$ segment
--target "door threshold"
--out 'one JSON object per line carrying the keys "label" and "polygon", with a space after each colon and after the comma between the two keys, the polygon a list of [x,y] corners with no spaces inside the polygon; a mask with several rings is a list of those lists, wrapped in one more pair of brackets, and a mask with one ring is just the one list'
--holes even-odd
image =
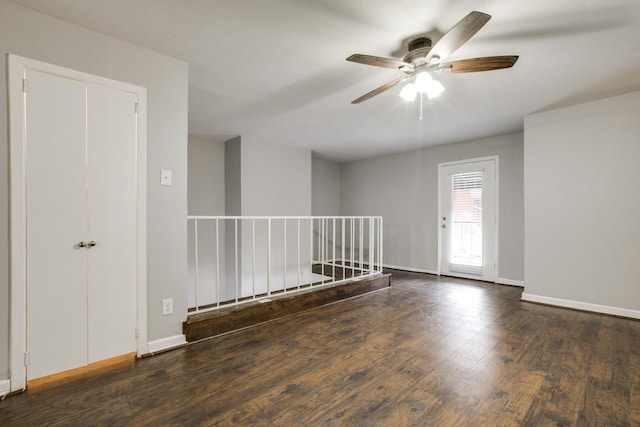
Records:
{"label": "door threshold", "polygon": [[59,385],[64,382],[91,377],[120,367],[129,365],[134,363],[136,358],[136,353],[134,352],[96,362],[87,365],[27,381],[27,389],[30,391],[42,389],[52,385]]}

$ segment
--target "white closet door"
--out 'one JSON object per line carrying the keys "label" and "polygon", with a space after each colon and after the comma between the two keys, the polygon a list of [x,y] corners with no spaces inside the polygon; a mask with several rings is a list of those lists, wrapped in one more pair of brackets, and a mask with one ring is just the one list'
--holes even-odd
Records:
{"label": "white closet door", "polygon": [[131,93],[105,86],[89,83],[87,87],[88,192],[88,239],[97,243],[88,250],[89,260],[88,283],[89,287],[88,314],[89,335],[88,356],[89,363],[136,351],[136,339],[135,335],[136,319],[137,234],[136,211],[136,119],[135,110],[136,96]]}
{"label": "white closet door", "polygon": [[86,285],[87,276],[86,249],[78,247],[78,242],[86,241],[85,130],[85,85],[78,81],[30,70],[26,71],[29,88],[26,97],[26,202],[27,311],[27,347],[30,357],[27,380],[86,365],[87,336]]}

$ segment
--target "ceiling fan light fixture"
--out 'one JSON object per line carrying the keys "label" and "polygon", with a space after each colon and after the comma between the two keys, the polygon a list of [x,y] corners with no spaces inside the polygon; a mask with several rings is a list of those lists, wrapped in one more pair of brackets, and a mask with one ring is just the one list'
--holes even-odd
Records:
{"label": "ceiling fan light fixture", "polygon": [[431,75],[425,71],[417,74],[415,78],[415,82],[416,90],[420,93],[426,93],[429,89],[429,87],[433,79]]}
{"label": "ceiling fan light fixture", "polygon": [[415,86],[418,93],[426,93],[428,98],[431,99],[438,97],[445,89],[443,85],[438,81],[433,79],[430,73],[426,72],[421,72],[415,76]]}
{"label": "ceiling fan light fixture", "polygon": [[418,92],[416,85],[412,83],[408,83],[408,84],[404,86],[400,93],[400,97],[406,101],[409,102],[413,102],[415,99]]}
{"label": "ceiling fan light fixture", "polygon": [[399,70],[404,72],[406,73],[410,73],[414,71],[414,67],[412,65],[408,64],[404,64],[399,67]]}
{"label": "ceiling fan light fixture", "polygon": [[441,95],[444,91],[445,89],[443,85],[438,81],[434,80],[431,80],[428,85],[426,91],[427,97],[430,99],[436,98]]}
{"label": "ceiling fan light fixture", "polygon": [[438,55],[433,55],[429,60],[429,65],[435,65],[440,62],[440,56]]}

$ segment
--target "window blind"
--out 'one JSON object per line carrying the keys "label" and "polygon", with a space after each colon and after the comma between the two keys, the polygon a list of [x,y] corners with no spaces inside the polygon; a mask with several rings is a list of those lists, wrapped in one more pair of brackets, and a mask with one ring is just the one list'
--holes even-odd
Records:
{"label": "window blind", "polygon": [[476,274],[482,274],[483,260],[483,226],[482,203],[483,172],[453,174],[451,180],[452,190],[451,245],[451,268],[460,272]]}

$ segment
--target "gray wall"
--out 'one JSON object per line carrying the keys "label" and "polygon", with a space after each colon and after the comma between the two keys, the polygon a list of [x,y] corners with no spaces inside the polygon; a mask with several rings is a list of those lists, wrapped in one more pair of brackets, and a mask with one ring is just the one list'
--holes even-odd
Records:
{"label": "gray wall", "polygon": [[225,159],[224,178],[225,192],[225,211],[224,215],[231,216],[237,216],[242,214],[241,197],[242,191],[241,170],[241,137],[237,137],[225,142]]}
{"label": "gray wall", "polygon": [[[640,316],[640,155],[640,91],[567,108],[530,115],[525,120],[525,236],[526,297],[539,297],[566,300],[577,308],[594,309],[579,304],[591,304],[635,311],[635,318]],[[614,314],[632,315],[632,313],[614,311]]]}
{"label": "gray wall", "polygon": [[524,234],[523,181],[523,133],[516,133],[491,138],[429,148],[343,164],[341,178],[342,185],[341,206],[343,215],[382,215],[384,219],[384,264],[432,272],[438,271],[438,219],[438,163],[495,155],[499,155],[499,203],[499,278],[521,282],[524,276],[523,259]]}
{"label": "gray wall", "polygon": [[340,215],[341,209],[340,204],[341,182],[341,165],[339,163],[321,158],[313,154],[312,159],[312,206],[311,211],[313,216],[335,216]]}
{"label": "gray wall", "polygon": [[[209,216],[225,216],[225,142],[202,136],[189,135],[188,146],[188,215]],[[214,221],[201,219],[198,223],[198,297],[200,305],[210,304],[216,301],[216,295],[218,274],[221,278],[225,278],[226,238],[225,224],[221,224],[217,230]],[[190,308],[196,305],[195,254],[195,230],[193,221],[189,221],[188,226],[188,304]],[[227,287],[221,285],[221,295]],[[216,241],[221,249],[219,254]]]}
{"label": "gray wall", "polygon": [[[311,151],[267,142],[243,136],[240,144],[241,172],[241,215],[246,216],[311,216]],[[284,224],[280,221],[273,221],[271,231],[271,258],[267,259],[267,225],[265,221],[257,221],[255,239],[255,267],[257,277],[266,277],[269,261],[272,267],[271,274],[273,289],[277,289],[276,283],[284,285],[284,276],[282,267],[285,259],[290,262],[296,258],[296,243],[293,223],[289,224],[287,236],[287,255],[284,254]],[[242,224],[240,233],[242,260],[252,259],[252,235],[251,224],[246,221]],[[240,262],[242,294],[249,295],[252,291],[253,264],[249,262]],[[256,285],[257,292],[266,291],[267,281]],[[309,265],[309,256],[301,253],[302,266]],[[231,235],[227,234],[229,241]]]}
{"label": "gray wall", "polygon": [[[10,53],[146,87],[148,100],[147,120],[148,214],[147,218],[148,236],[147,242],[148,260],[148,339],[154,340],[179,334],[186,312],[186,279],[187,273],[186,248],[187,180],[187,135],[188,67],[186,63],[47,16],[17,5],[0,0],[0,51],[3,55],[0,70],[0,81],[6,82],[6,55]],[[0,87],[0,140],[4,148],[0,153],[0,222],[3,226],[0,237],[0,378],[6,377],[8,352],[8,132],[7,91],[4,82]],[[161,317],[161,302],[162,298],[174,298],[174,315]],[[160,168],[173,170],[173,187],[160,186]]]}
{"label": "gray wall", "polygon": [[294,148],[276,144],[267,143],[249,138],[243,137],[241,144],[241,181],[242,215],[247,216],[254,216],[258,215],[267,216],[311,216],[311,150]]}
{"label": "gray wall", "polygon": [[188,142],[188,215],[225,215],[225,143],[201,136],[189,135]]}

